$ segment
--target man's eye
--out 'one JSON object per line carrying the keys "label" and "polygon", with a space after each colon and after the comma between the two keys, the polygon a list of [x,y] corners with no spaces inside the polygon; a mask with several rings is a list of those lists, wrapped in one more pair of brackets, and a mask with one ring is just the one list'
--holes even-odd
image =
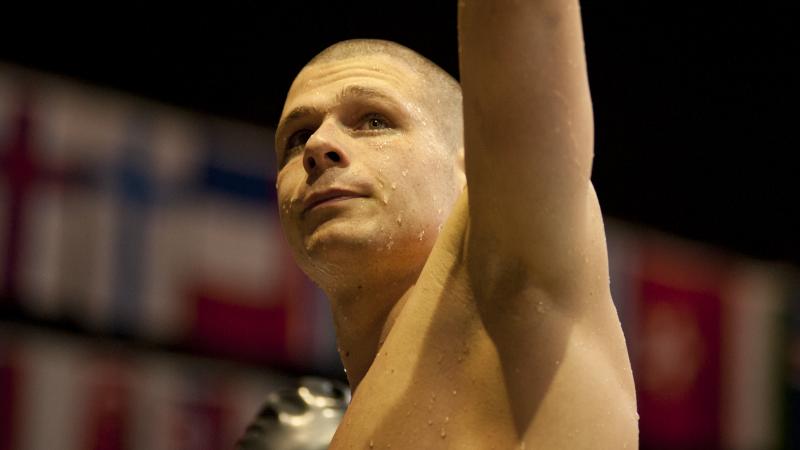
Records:
{"label": "man's eye", "polygon": [[288,139],[286,145],[286,152],[288,153],[296,149],[305,145],[311,135],[311,130],[304,129],[296,132],[291,135]]}
{"label": "man's eye", "polygon": [[362,129],[367,130],[377,130],[389,128],[390,126],[387,120],[381,116],[377,114],[370,114],[365,117],[363,121]]}

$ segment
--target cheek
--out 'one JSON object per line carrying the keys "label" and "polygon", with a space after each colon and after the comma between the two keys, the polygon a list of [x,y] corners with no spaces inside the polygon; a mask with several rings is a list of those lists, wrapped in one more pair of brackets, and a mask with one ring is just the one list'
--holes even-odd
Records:
{"label": "cheek", "polygon": [[298,189],[302,180],[295,171],[284,170],[278,173],[276,181],[276,192],[280,216],[282,221],[289,216],[290,211],[296,202],[298,197]]}

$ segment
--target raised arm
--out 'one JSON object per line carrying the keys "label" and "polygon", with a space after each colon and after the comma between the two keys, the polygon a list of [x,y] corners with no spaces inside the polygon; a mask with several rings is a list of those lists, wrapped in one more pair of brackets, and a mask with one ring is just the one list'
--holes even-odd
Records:
{"label": "raised arm", "polygon": [[593,121],[578,0],[461,0],[459,4],[459,29],[461,76],[464,98],[465,144],[466,170],[470,196],[471,238],[480,247],[495,248],[499,258],[524,267],[526,272],[544,287],[556,289],[576,282],[576,272],[592,254],[598,230],[598,213],[590,178],[593,155]]}

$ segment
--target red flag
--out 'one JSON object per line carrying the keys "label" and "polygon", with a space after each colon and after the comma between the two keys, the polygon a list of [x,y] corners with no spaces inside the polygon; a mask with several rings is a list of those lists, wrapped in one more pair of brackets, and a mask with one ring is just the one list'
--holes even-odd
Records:
{"label": "red flag", "polygon": [[101,361],[96,369],[91,372],[88,389],[88,408],[86,412],[84,443],[83,449],[91,450],[122,450],[127,448],[126,441],[129,437],[130,395],[131,387],[128,379],[129,375],[123,365],[113,361]]}
{"label": "red flag", "polygon": [[717,449],[720,444],[720,368],[721,332],[720,321],[722,310],[721,292],[724,285],[724,264],[696,249],[676,249],[674,244],[660,242],[644,247],[638,293],[638,338],[634,372],[636,377],[642,448],[659,449],[686,448]]}
{"label": "red flag", "polygon": [[20,402],[19,394],[23,378],[21,375],[21,368],[14,348],[9,345],[4,344],[0,344],[0,450],[12,450],[16,448],[16,436],[19,426],[17,412]]}

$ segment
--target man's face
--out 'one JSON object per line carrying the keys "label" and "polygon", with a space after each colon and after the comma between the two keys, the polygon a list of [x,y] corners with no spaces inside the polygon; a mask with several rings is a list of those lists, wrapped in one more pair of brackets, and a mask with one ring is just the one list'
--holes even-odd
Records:
{"label": "man's face", "polygon": [[433,115],[430,104],[437,101],[426,88],[421,77],[403,61],[382,54],[314,64],[303,69],[290,88],[276,135],[276,149],[279,168],[277,183],[281,222],[299,264],[311,275],[336,267],[354,269],[354,265],[388,264],[384,269],[410,264],[422,266],[463,184],[463,178],[456,149],[448,148],[436,127],[449,122]]}

